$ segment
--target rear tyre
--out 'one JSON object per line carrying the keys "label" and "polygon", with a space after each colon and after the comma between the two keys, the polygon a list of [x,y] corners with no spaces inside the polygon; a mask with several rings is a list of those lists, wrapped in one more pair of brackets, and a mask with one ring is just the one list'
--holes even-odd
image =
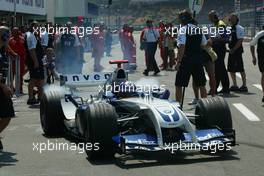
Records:
{"label": "rear tyre", "polygon": [[61,105],[61,99],[64,95],[62,90],[60,87],[54,86],[49,86],[44,92],[40,105],[40,119],[42,128],[46,136],[54,136],[59,135],[63,132],[64,126],[63,122],[64,116],[64,114]]}
{"label": "rear tyre", "polygon": [[86,116],[87,125],[85,130],[84,135],[86,146],[88,146],[92,144],[93,148],[89,151],[86,147],[86,152],[89,160],[93,160],[98,159],[102,157],[113,158],[116,152],[116,145],[113,140],[112,137],[116,135],[117,135],[117,118],[118,116],[115,110],[110,104],[104,103],[96,103],[88,106],[87,111],[87,113],[84,113]]}
{"label": "rear tyre", "polygon": [[225,100],[221,97],[214,97],[212,98],[208,98],[199,100],[197,105],[196,107],[195,114],[198,115],[195,120],[196,128],[199,129],[207,129],[217,127],[221,129],[222,130],[228,130],[233,129],[232,119],[231,112],[229,106]]}

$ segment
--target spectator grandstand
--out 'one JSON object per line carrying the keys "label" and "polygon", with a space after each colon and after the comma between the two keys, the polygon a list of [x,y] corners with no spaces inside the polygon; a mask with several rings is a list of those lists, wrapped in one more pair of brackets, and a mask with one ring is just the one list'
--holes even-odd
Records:
{"label": "spectator grandstand", "polygon": [[[113,3],[110,9],[110,24],[117,24],[117,17],[121,21],[129,24],[135,26],[143,26],[146,20],[150,18],[155,20],[157,22],[161,20],[169,22],[177,23],[177,15],[179,11],[183,9],[188,8],[188,1],[184,0],[126,0],[118,1],[113,0]],[[260,27],[264,22],[264,0],[241,0],[241,13],[240,11],[241,19],[241,24],[246,27],[254,26],[256,24],[257,27]],[[208,12],[213,9],[217,10],[218,14],[221,18],[225,18],[229,13],[234,12],[234,0],[205,0],[204,5],[200,13],[196,17],[198,22],[204,24],[209,24]],[[104,19],[107,19],[109,14],[109,10],[109,8],[101,9],[101,15],[104,16]]]}
{"label": "spectator grandstand", "polygon": [[[208,17],[208,12],[212,10],[217,10],[219,17],[223,18],[229,13],[234,11],[234,1],[232,0],[220,0],[222,1],[216,0],[208,0],[206,1],[205,1],[204,5],[201,11],[197,16],[198,23],[199,22],[201,22],[206,24],[210,23]],[[215,8],[216,6],[217,8],[217,9]]]}

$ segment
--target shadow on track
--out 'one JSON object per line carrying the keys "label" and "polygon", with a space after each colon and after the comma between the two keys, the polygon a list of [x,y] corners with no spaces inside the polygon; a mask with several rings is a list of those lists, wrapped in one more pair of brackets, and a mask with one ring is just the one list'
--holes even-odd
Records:
{"label": "shadow on track", "polygon": [[10,166],[14,166],[17,161],[18,163],[18,160],[13,157],[17,154],[15,153],[0,151],[0,169],[1,167]]}
{"label": "shadow on track", "polygon": [[131,154],[125,155],[117,155],[115,159],[111,160],[107,160],[107,159],[95,161],[91,161],[89,162],[93,165],[110,165],[114,164],[122,169],[130,169],[143,168],[156,166],[169,165],[182,165],[199,163],[208,162],[221,161],[240,160],[240,158],[236,157],[237,153],[234,151],[229,151],[229,152],[211,155],[206,155],[198,153],[197,152],[193,153],[177,152],[179,153],[173,155],[169,153],[165,152],[157,152],[153,153],[143,152],[139,152]]}
{"label": "shadow on track", "polygon": [[264,145],[255,143],[251,143],[243,141],[238,141],[238,144],[243,145],[245,145],[253,148],[257,148],[263,150],[264,150]]}

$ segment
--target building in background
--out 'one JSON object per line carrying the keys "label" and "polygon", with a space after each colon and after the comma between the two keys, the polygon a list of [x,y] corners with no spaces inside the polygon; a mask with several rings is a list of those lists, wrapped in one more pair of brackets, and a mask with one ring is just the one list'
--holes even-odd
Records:
{"label": "building in background", "polygon": [[90,1],[88,0],[46,0],[46,4],[47,18],[48,21],[53,23],[64,24],[68,21],[72,21],[74,23],[78,23],[78,21],[83,20],[83,22],[87,25],[91,24],[92,20],[95,20],[99,14],[99,7],[98,5],[94,3],[90,3]]}
{"label": "building in background", "polygon": [[[46,20],[45,1],[46,0],[0,0],[0,21],[6,21],[10,26],[13,25],[14,21],[16,21],[16,25],[22,25],[29,24],[32,20],[44,21]],[[15,12],[16,10],[16,20],[14,20]]]}
{"label": "building in background", "polygon": [[255,34],[258,30],[262,30],[261,29],[264,24],[264,0],[240,0],[241,5],[240,18],[240,23],[244,26],[246,26],[246,35],[250,37],[255,36]]}

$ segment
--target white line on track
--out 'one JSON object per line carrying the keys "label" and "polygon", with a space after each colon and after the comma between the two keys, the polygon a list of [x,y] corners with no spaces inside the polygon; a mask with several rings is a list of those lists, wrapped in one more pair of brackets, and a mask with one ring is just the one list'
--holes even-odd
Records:
{"label": "white line on track", "polygon": [[252,85],[262,91],[262,86],[259,84],[254,84]]}
{"label": "white line on track", "polygon": [[18,127],[18,126],[12,126],[8,128],[7,131],[14,131],[19,128]]}
{"label": "white line on track", "polygon": [[247,107],[240,103],[237,103],[232,105],[237,109],[250,121],[256,122],[261,120],[254,114],[254,113],[250,111]]}

